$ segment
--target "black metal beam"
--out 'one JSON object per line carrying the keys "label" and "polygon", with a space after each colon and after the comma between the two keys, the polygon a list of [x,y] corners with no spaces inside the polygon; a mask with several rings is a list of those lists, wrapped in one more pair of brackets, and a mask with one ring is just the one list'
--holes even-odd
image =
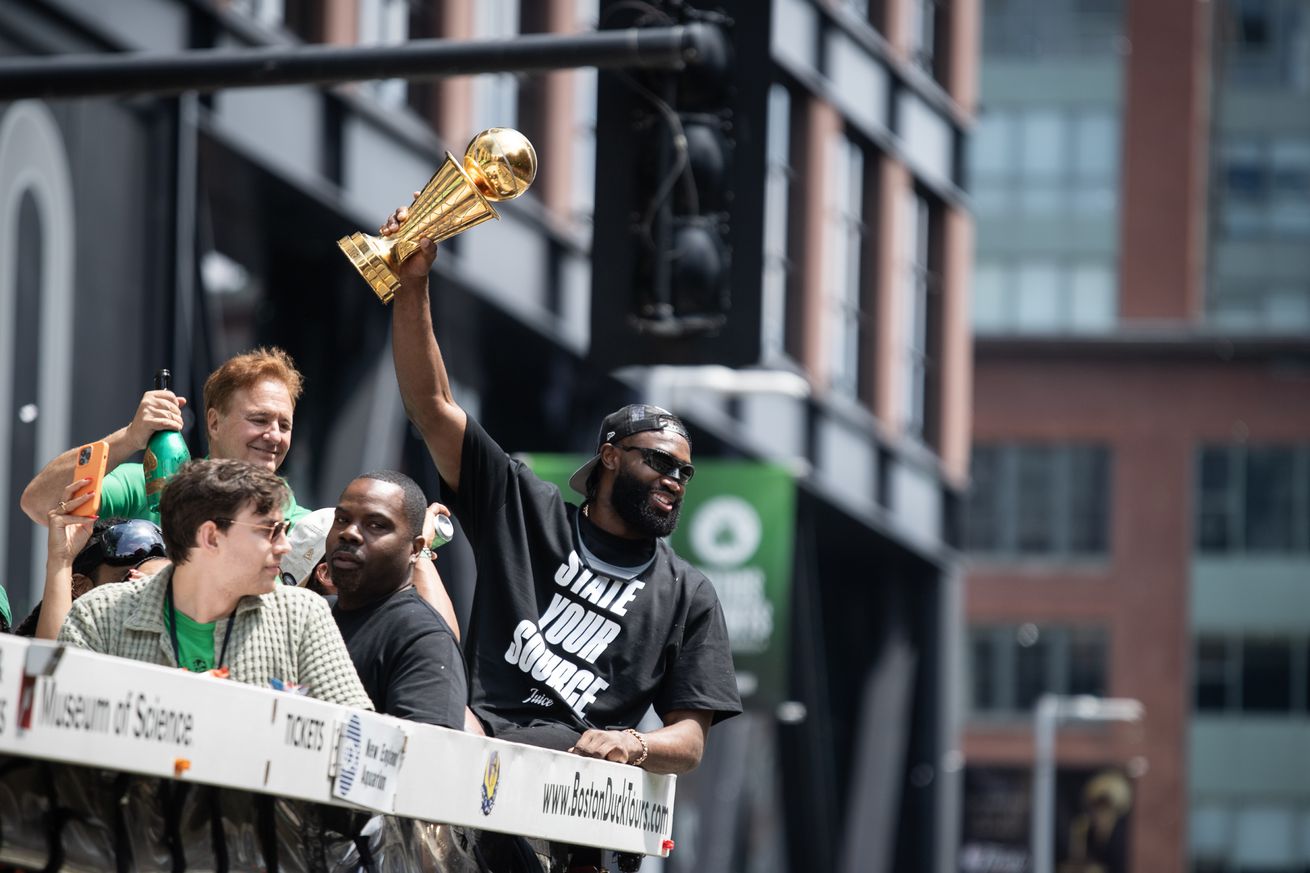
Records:
{"label": "black metal beam", "polygon": [[397,78],[422,79],[492,72],[530,72],[583,67],[679,70],[721,57],[723,37],[716,27],[697,23],[668,27],[633,28],[573,35],[527,34],[508,40],[459,41],[453,40],[416,40],[393,46],[351,46],[305,45],[244,49],[214,49],[167,53],[138,53],[70,55],[0,60],[0,100],[140,94],[172,94],[230,88],[301,84],[325,85],[350,81]]}

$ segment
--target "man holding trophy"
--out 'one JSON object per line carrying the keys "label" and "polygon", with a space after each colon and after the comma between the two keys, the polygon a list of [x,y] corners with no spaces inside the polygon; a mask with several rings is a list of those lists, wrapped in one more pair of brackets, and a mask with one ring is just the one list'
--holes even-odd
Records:
{"label": "man holding trophy", "polygon": [[[383,302],[393,301],[393,352],[398,382],[408,415],[423,436],[478,561],[478,582],[465,644],[473,709],[489,735],[573,752],[666,773],[684,773],[699,765],[711,724],[741,712],[722,610],[709,579],[674,553],[664,539],[676,526],[683,494],[693,473],[689,435],[677,417],[657,407],[636,404],[605,417],[594,457],[575,475],[572,485],[587,497],[581,508],[565,503],[557,489],[508,456],[455,401],[433,327],[427,280],[439,241],[496,215],[488,201],[511,199],[527,188],[536,173],[536,158],[530,143],[514,130],[494,129],[475,137],[462,163],[451,157],[410,207],[398,209],[381,228],[381,239],[355,234],[338,243]],[[642,734],[636,726],[652,705],[664,726]]]}

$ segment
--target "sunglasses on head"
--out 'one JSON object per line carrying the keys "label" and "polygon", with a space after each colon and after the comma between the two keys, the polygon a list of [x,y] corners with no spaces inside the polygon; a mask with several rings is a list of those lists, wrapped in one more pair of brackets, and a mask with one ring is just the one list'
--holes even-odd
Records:
{"label": "sunglasses on head", "polygon": [[101,535],[100,545],[104,563],[114,566],[134,566],[148,559],[167,557],[162,535],[158,527],[146,520],[136,519],[112,525]]}
{"label": "sunglasses on head", "polygon": [[694,465],[688,462],[683,462],[667,452],[658,449],[635,446],[619,446],[624,451],[636,451],[640,453],[645,464],[660,475],[678,481],[684,485],[691,480],[695,472]]}

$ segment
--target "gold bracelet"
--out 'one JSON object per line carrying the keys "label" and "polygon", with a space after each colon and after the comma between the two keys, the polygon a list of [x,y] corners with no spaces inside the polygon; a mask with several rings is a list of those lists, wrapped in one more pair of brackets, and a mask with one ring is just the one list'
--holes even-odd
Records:
{"label": "gold bracelet", "polygon": [[628,728],[624,731],[630,734],[638,740],[642,748],[642,754],[637,760],[628,762],[630,765],[640,767],[649,756],[649,748],[646,738],[634,728]]}

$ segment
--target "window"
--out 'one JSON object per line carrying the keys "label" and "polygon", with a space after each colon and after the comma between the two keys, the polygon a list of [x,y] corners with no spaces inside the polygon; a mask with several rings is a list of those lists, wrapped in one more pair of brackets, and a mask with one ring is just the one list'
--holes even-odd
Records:
{"label": "window", "polygon": [[1038,557],[1061,559],[1099,556],[1107,553],[1110,506],[1110,452],[1102,446],[1054,444],[980,444],[975,446],[972,463],[974,478],[967,511],[966,546],[972,553],[1013,558]]}
{"label": "window", "polygon": [[1237,705],[1237,685],[1230,673],[1230,664],[1238,663],[1235,656],[1229,651],[1229,640],[1221,638],[1202,638],[1197,641],[1196,650],[1194,706],[1199,711],[1221,711]]}
{"label": "window", "polygon": [[[1304,239],[1310,236],[1310,140],[1302,136],[1225,136],[1221,131],[1215,177],[1219,232],[1222,237],[1230,239]],[[1310,113],[1310,100],[1304,110]]]}
{"label": "window", "polygon": [[[407,104],[415,114],[426,121],[435,129],[438,125],[442,103],[440,80],[434,79],[406,80],[405,87]],[[407,40],[440,38],[446,35],[443,31],[442,10],[439,4],[410,2],[407,29]]]}
{"label": "window", "polygon": [[[404,43],[409,37],[409,20],[410,12],[408,0],[358,0],[358,42],[363,45],[379,44],[390,45]],[[402,79],[392,79],[367,83],[378,103],[386,107],[396,108],[407,105],[408,97],[406,81]]]}
{"label": "window", "polygon": [[901,359],[903,422],[905,434],[932,445],[936,440],[934,411],[937,397],[936,360],[937,356],[940,277],[935,205],[921,191],[915,190],[908,193],[902,220],[905,231],[905,271],[902,276],[900,310],[904,320],[902,326],[903,347]]}
{"label": "window", "polygon": [[829,143],[830,171],[825,219],[830,248],[825,254],[825,271],[828,362],[832,389],[853,399],[868,399],[868,381],[864,366],[871,341],[870,322],[864,303],[864,266],[870,230],[865,218],[866,190],[866,161],[863,146],[840,134]]}
{"label": "window", "polygon": [[977,199],[976,208],[981,219],[1012,214],[1032,216],[1068,215],[1114,220],[1118,189],[1121,131],[1117,107],[1101,105],[1026,105],[1022,108],[1004,106],[982,112],[977,133],[969,145],[970,174]]}
{"label": "window", "polygon": [[1282,334],[1303,333],[1310,329],[1310,283],[1302,281],[1244,279],[1232,280],[1220,275],[1211,280],[1206,304],[1207,316],[1215,323],[1233,331],[1249,331]]}
{"label": "window", "polygon": [[937,76],[936,51],[940,18],[940,0],[909,0],[907,10],[906,34],[912,62],[930,75]]}
{"label": "window", "polygon": [[1215,55],[1222,83],[1240,88],[1262,89],[1279,88],[1299,92],[1310,90],[1310,59],[1305,52],[1306,40],[1310,39],[1310,11],[1302,0],[1231,0],[1220,5],[1221,13],[1217,36],[1221,44]]}
{"label": "window", "polygon": [[789,214],[792,186],[796,173],[792,165],[792,147],[791,93],[784,85],[774,84],[769,91],[766,136],[766,183],[764,229],[764,259],[762,283],[762,357],[767,362],[783,358],[787,351],[788,291],[794,266],[789,256]]}
{"label": "window", "polygon": [[1290,640],[1249,638],[1243,640],[1241,693],[1242,709],[1249,712],[1288,712],[1291,708],[1292,689],[1291,676],[1292,647]]}
{"label": "window", "polygon": [[1296,798],[1289,799],[1285,794],[1272,794],[1268,796],[1245,795],[1201,799],[1192,806],[1189,833],[1193,873],[1304,873],[1310,864],[1310,808]]}
{"label": "window", "polygon": [[1310,552],[1310,445],[1279,445],[1249,446],[1243,444],[1230,446],[1203,446],[1199,452],[1196,546],[1201,553],[1222,554],[1226,553],[1303,554]]}
{"label": "window", "polygon": [[[480,74],[473,78],[473,130],[478,131],[493,127],[518,127],[518,87],[516,77],[511,73]],[[479,0],[472,6],[474,14],[473,39],[509,39],[519,35],[519,0]]]}
{"label": "window", "polygon": [[980,256],[975,266],[973,324],[979,334],[1097,333],[1112,330],[1116,324],[1117,287],[1114,263],[1108,260],[1038,256],[1000,258]]}
{"label": "window", "polygon": [[984,111],[969,147],[970,176],[980,240],[976,265],[977,291],[973,325],[981,333],[1103,332],[1114,329],[1117,304],[1116,226],[1120,167],[1121,127],[1117,106],[1099,104],[1001,105]]}
{"label": "window", "polygon": [[[574,107],[571,209],[576,220],[590,224],[594,210],[595,188],[597,71],[593,69],[583,68],[573,71]],[[575,30],[583,33],[596,30],[598,21],[598,0],[577,0],[575,11]]]}
{"label": "window", "polygon": [[1102,57],[1114,50],[1122,29],[1122,0],[1099,0],[1095,3],[1084,0],[988,0],[983,6],[983,51],[987,57],[1024,59]]}
{"label": "window", "polygon": [[1267,634],[1203,634],[1195,641],[1194,705],[1197,712],[1273,714],[1307,716],[1310,712],[1310,641],[1307,637]]}
{"label": "window", "polygon": [[969,629],[971,711],[978,715],[1028,715],[1041,695],[1046,693],[1104,695],[1107,691],[1107,635],[1101,627],[1026,624],[976,627]]}

